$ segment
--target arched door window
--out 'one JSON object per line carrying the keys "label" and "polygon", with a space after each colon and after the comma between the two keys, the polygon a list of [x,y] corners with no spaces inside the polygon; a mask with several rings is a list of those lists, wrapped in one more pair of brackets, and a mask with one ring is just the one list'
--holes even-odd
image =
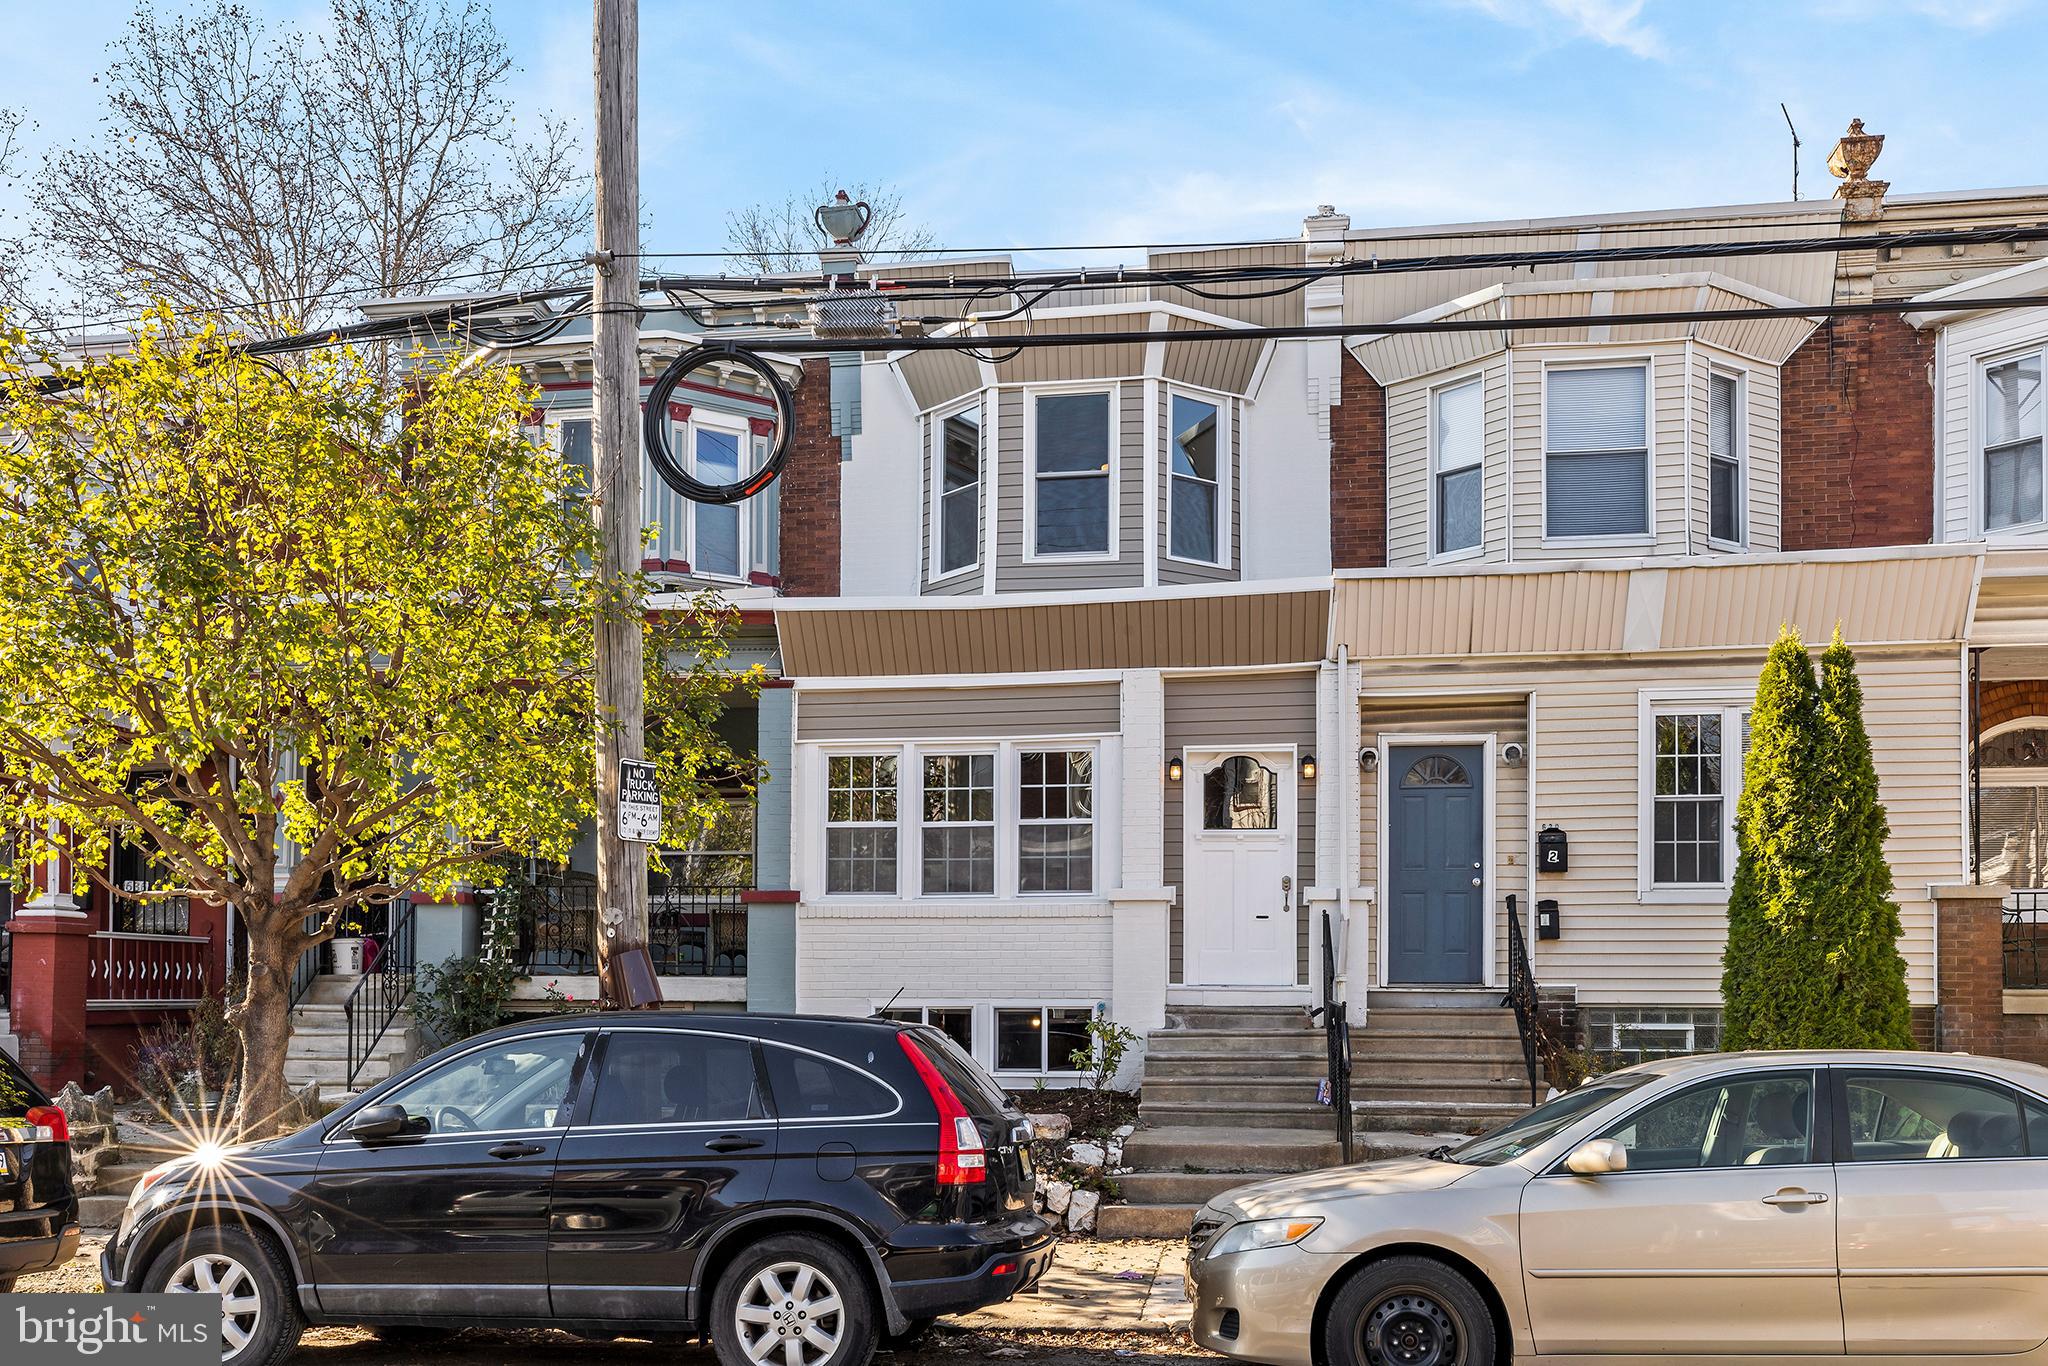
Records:
{"label": "arched door window", "polygon": [[1984,882],[2002,882],[2016,889],[2038,889],[2048,884],[2048,727],[2031,723],[1982,740],[1979,753],[1981,802],[1978,817],[1979,875]]}
{"label": "arched door window", "polygon": [[1470,787],[1470,779],[1463,765],[1449,755],[1439,754],[1426,754],[1413,763],[1400,781],[1403,788],[1442,787]]}
{"label": "arched door window", "polygon": [[1238,755],[1223,759],[1203,775],[1204,830],[1272,830],[1277,828],[1277,790],[1275,773],[1248,756]]}

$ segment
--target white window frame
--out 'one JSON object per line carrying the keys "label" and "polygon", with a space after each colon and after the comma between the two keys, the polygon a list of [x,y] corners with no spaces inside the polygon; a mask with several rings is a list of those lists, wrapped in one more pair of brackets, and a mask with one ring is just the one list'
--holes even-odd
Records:
{"label": "white window frame", "polygon": [[[745,505],[727,505],[735,510],[737,525],[737,573],[713,572],[700,563],[701,542],[697,520],[707,505],[685,500],[689,508],[686,561],[690,564],[690,576],[725,583],[747,584],[753,563],[752,542],[752,519]],[[701,429],[737,437],[737,463],[743,477],[750,464],[753,452],[751,423],[747,417],[693,405],[685,427],[686,468],[698,478],[696,437]]]}
{"label": "white window frame", "polygon": [[[1750,388],[1748,371],[1735,367],[1709,363],[1707,404],[1708,420],[1704,445],[1707,459],[1707,538],[1709,546],[1729,550],[1740,550],[1748,547],[1750,536],[1750,477],[1749,454]],[[1731,431],[1735,449],[1729,457],[1736,469],[1737,538],[1731,542],[1713,535],[1713,467],[1718,457],[1712,449],[1712,386],[1716,378],[1733,381],[1734,387],[1734,410]]]}
{"label": "white window frame", "polygon": [[[1541,447],[1539,490],[1543,520],[1543,542],[1545,546],[1581,548],[1606,546],[1623,547],[1654,546],[1657,535],[1657,470],[1656,357],[1644,354],[1608,358],[1600,357],[1545,361],[1539,376],[1538,429]],[[1645,532],[1580,535],[1555,534],[1549,529],[1547,491],[1550,451],[1548,443],[1549,375],[1555,371],[1638,368],[1644,372],[1645,400],[1645,443],[1646,481]],[[1592,452],[1563,452],[1567,455]]]}
{"label": "white window frame", "polygon": [[[1095,746],[1056,741],[1044,743],[1025,741],[1014,744],[1009,757],[1011,767],[1009,775],[1010,799],[1014,809],[1010,826],[1015,844],[1012,873],[1016,884],[1016,895],[1025,898],[1039,898],[1051,896],[1097,896],[1100,891],[1100,860],[1097,855],[1101,837],[1101,794],[1100,755]],[[1085,892],[1044,890],[1026,891],[1023,886],[1021,830],[1026,823],[1038,826],[1075,826],[1085,824],[1090,832],[1090,885]],[[1070,817],[1025,819],[1022,814],[1022,756],[1026,753],[1086,754],[1089,758],[1090,782],[1089,817],[1084,821]]]}
{"label": "white window frame", "polygon": [[[1024,533],[1021,558],[1023,563],[1115,563],[1121,556],[1120,448],[1121,384],[1092,382],[1075,384],[1027,385],[1020,388],[1024,399],[1024,463],[1022,496],[1025,504]],[[1107,552],[1038,553],[1036,543],[1039,482],[1037,440],[1037,406],[1039,398],[1073,394],[1106,394],[1108,399]],[[1095,474],[1055,474],[1047,478],[1103,477]]]}
{"label": "white window frame", "polygon": [[563,455],[561,429],[564,423],[580,421],[591,425],[593,441],[592,486],[584,490],[580,497],[586,500],[596,497],[595,480],[595,419],[594,410],[587,408],[565,408],[560,410],[548,410],[543,412],[543,427],[546,444],[559,460]]}
{"label": "white window frame", "polygon": [[[1115,775],[1106,773],[1109,736],[1066,736],[1020,738],[838,741],[810,745],[815,767],[804,767],[815,795],[804,804],[817,834],[806,857],[808,885],[819,890],[804,899],[825,902],[915,902],[936,907],[1018,901],[1096,904],[1106,899],[1105,876],[1120,852],[1109,848],[1113,830],[1103,817],[1103,802],[1119,789]],[[1022,751],[1088,752],[1093,776],[1091,891],[1021,892],[1020,758]],[[995,754],[995,874],[990,893],[926,893],[922,886],[923,758],[974,753]],[[832,892],[827,890],[826,819],[829,809],[829,760],[847,755],[889,755],[898,759],[898,875],[895,893]]]}
{"label": "white window frame", "polygon": [[[1751,709],[1752,699],[1721,689],[1645,691],[1639,693],[1637,773],[1638,797],[1638,901],[1695,903],[1723,899],[1732,887],[1736,855],[1735,816],[1741,793],[1746,750],[1743,741],[1745,721]],[[1720,714],[1722,734],[1722,878],[1716,882],[1659,883],[1654,880],[1655,836],[1655,721],[1660,715]]]}
{"label": "white window frame", "polygon": [[[1004,883],[1003,864],[1006,826],[1014,843],[1014,816],[1006,823],[1002,795],[1005,783],[1005,757],[999,745],[936,742],[913,747],[916,758],[916,771],[913,776],[916,798],[911,815],[915,839],[912,847],[920,896],[931,901],[988,901],[1002,895]],[[929,829],[977,829],[990,828],[992,868],[988,892],[932,892],[923,888],[923,833]],[[926,793],[924,765],[928,759],[989,757],[991,802],[989,821],[929,821],[922,815]]]}
{"label": "white window frame", "polygon": [[[2041,366],[2043,386],[2048,386],[2048,344],[2036,342],[2027,345],[1976,358],[1970,407],[1971,437],[1971,485],[1975,495],[1975,527],[1979,536],[1986,539],[2028,535],[2048,528],[2048,469],[2044,469],[2043,516],[2039,519],[1992,528],[1988,523],[1988,433],[1989,370],[2033,356]],[[2042,445],[2044,465],[2048,465],[2048,396],[2044,396]]]}
{"label": "white window frame", "polygon": [[[896,899],[902,895],[905,884],[904,806],[905,790],[902,749],[896,745],[856,746],[839,746],[824,752],[819,768],[818,790],[820,795],[817,885],[827,896],[839,899],[866,900]],[[893,829],[896,834],[896,866],[895,887],[889,892],[833,892],[829,890],[829,832],[835,829]],[[832,788],[830,774],[832,758],[890,758],[897,762],[895,821],[832,821],[829,814]]]}
{"label": "white window frame", "polygon": [[[1485,370],[1463,374],[1434,385],[1428,391],[1426,440],[1428,469],[1426,499],[1429,560],[1433,563],[1453,563],[1482,557],[1486,552],[1485,519],[1486,478],[1485,473],[1486,409]],[[1448,469],[1442,467],[1439,445],[1439,403],[1441,394],[1474,384],[1479,385],[1481,424],[1478,458],[1473,462]],[[1447,551],[1440,544],[1439,483],[1441,476],[1475,468],[1480,471],[1480,538],[1473,546]]]}
{"label": "white window frame", "polygon": [[[951,404],[928,415],[928,441],[931,457],[928,523],[930,530],[925,582],[936,585],[980,573],[983,566],[986,529],[992,525],[988,517],[989,463],[989,411],[983,395],[978,393],[968,402]],[[976,554],[972,563],[950,569],[942,569],[942,540],[944,499],[944,423],[949,419],[973,410],[978,421]]]}
{"label": "white window frame", "polygon": [[[1054,1010],[1086,1011],[1092,1018],[1103,1018],[1105,1004],[1098,999],[1042,998],[999,998],[974,1001],[944,997],[895,998],[871,997],[871,1014],[886,1008],[902,1012],[919,1011],[921,1021],[928,1024],[930,1010],[965,1009],[971,1012],[972,1047],[968,1050],[974,1061],[998,1080],[1021,1078],[1071,1082],[1082,1081],[1088,1074],[1065,1066],[1037,1070],[997,1068],[997,1012],[1003,1010],[1036,1010],[1042,1018]],[[1040,1057],[1048,1062],[1045,1025],[1041,1023]],[[1099,1045],[1094,1049],[1099,1059]]]}
{"label": "white window frame", "polygon": [[[1188,385],[1168,385],[1165,389],[1167,418],[1162,454],[1166,481],[1166,535],[1163,553],[1168,561],[1210,568],[1228,567],[1234,562],[1235,548],[1232,527],[1234,413],[1231,396]],[[1206,483],[1195,476],[1178,475],[1173,469],[1173,400],[1177,395],[1212,406],[1217,410],[1217,456],[1215,545],[1219,556],[1211,561],[1173,553],[1173,480],[1180,479]]]}

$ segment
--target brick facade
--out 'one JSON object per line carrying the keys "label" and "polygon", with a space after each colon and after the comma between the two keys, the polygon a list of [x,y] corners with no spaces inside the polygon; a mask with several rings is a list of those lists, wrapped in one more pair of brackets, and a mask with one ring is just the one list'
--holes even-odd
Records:
{"label": "brick facade", "polygon": [[1934,340],[1893,315],[1829,320],[1815,332],[1782,368],[1783,547],[1790,551],[1928,543],[1932,536],[1934,483],[1932,362]]}
{"label": "brick facade", "polygon": [[1940,1046],[1945,1049],[1987,1055],[2003,1054],[2005,1039],[2002,898],[1995,889],[1971,888],[1943,888],[1937,899],[1937,919]]}
{"label": "brick facade", "polygon": [[2031,717],[2048,717],[2048,680],[2007,680],[1982,683],[1980,695],[1980,733],[1987,733],[2001,725]]}
{"label": "brick facade", "polygon": [[1386,403],[1384,390],[1347,350],[1341,358],[1341,402],[1331,408],[1330,535],[1333,568],[1385,567],[1387,560],[1386,447]]}
{"label": "brick facade", "polygon": [[832,434],[830,361],[819,356],[804,362],[802,378],[794,393],[796,428],[780,482],[779,522],[782,594],[795,597],[837,596],[840,590],[841,548],[841,439]]}

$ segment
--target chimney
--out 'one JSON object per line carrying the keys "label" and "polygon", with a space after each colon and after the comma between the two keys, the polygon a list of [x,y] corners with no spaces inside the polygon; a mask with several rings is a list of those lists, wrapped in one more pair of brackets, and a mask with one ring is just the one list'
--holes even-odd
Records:
{"label": "chimney", "polygon": [[1853,221],[1871,221],[1882,215],[1884,197],[1890,182],[1868,179],[1868,173],[1880,154],[1885,140],[1884,135],[1866,133],[1862,119],[1851,120],[1848,130],[1832,149],[1827,164],[1829,172],[1843,182],[1835,191],[1836,197],[1844,201],[1846,218]]}

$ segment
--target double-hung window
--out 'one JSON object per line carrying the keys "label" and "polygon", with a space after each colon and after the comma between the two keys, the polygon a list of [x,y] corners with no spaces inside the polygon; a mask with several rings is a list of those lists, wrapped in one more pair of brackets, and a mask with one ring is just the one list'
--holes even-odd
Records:
{"label": "double-hung window", "polygon": [[1035,397],[1032,493],[1033,554],[1048,557],[1110,554],[1111,548],[1111,395],[1106,392],[1040,394]]}
{"label": "double-hung window", "polygon": [[922,890],[927,895],[992,895],[995,891],[996,833],[995,753],[924,754],[922,762],[923,800],[921,815]]}
{"label": "double-hung window", "polygon": [[[711,577],[740,578],[744,569],[741,506],[691,503],[695,534],[691,562],[694,573]],[[742,452],[749,442],[744,426],[734,429],[693,422],[691,453],[692,474],[708,484],[736,483],[741,474]]]}
{"label": "double-hung window", "polygon": [[1643,739],[1645,754],[1642,851],[1645,888],[1722,888],[1732,880],[1734,859],[1734,808],[1741,789],[1747,745],[1748,708],[1715,702],[1674,701],[1646,706]]}
{"label": "double-hung window", "polygon": [[1434,391],[1433,552],[1440,557],[1480,546],[1483,485],[1483,377],[1476,377]]}
{"label": "double-hung window", "polygon": [[574,492],[588,497],[594,486],[593,426],[591,417],[562,418],[556,424],[556,446],[562,462],[579,482]]}
{"label": "double-hung window", "polygon": [[1019,893],[1089,892],[1093,890],[1094,838],[1093,805],[1093,752],[1086,750],[1020,750],[1018,758]]}
{"label": "double-hung window", "polygon": [[1619,366],[1554,368],[1546,372],[1545,411],[1545,535],[1552,538],[1645,536],[1649,534],[1649,450],[1646,364]]}
{"label": "double-hung window", "polygon": [[937,502],[937,560],[934,573],[941,576],[974,567],[979,561],[979,496],[982,470],[981,411],[978,403],[938,419],[939,468]]}
{"label": "double-hung window", "polygon": [[2038,352],[1989,365],[1984,370],[1982,473],[1984,493],[1984,530],[1991,532],[2044,521],[2044,409],[2042,384],[2044,353]]}
{"label": "double-hung window", "polygon": [[895,896],[898,886],[898,756],[891,754],[836,754],[827,757],[826,882],[827,893]]}
{"label": "double-hung window", "polygon": [[1741,456],[1744,416],[1742,380],[1732,374],[1716,371],[1709,373],[1708,457],[1709,461],[1709,539],[1736,546],[1743,542],[1745,530],[1742,460]]}
{"label": "double-hung window", "polygon": [[1173,557],[1213,564],[1221,562],[1224,539],[1218,524],[1222,507],[1221,414],[1218,404],[1176,392],[1170,397],[1170,449],[1169,552]]}

